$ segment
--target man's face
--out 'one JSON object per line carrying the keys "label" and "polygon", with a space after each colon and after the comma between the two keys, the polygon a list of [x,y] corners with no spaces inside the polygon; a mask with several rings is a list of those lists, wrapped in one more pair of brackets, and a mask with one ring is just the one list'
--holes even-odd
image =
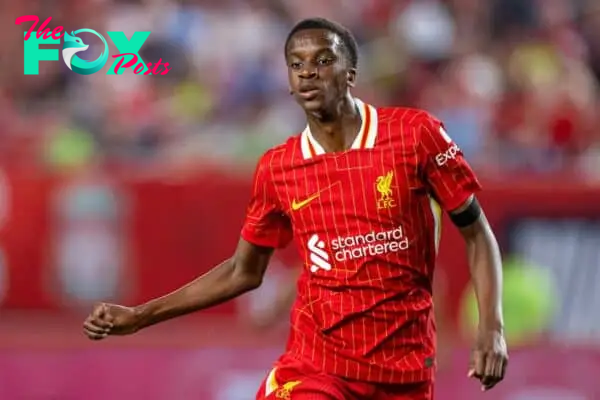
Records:
{"label": "man's face", "polygon": [[312,29],[296,32],[289,42],[286,51],[286,57],[290,89],[299,105],[307,112],[329,111],[335,109],[341,98],[345,96],[349,87],[353,87],[356,73],[346,56],[341,39],[335,34],[324,29]]}

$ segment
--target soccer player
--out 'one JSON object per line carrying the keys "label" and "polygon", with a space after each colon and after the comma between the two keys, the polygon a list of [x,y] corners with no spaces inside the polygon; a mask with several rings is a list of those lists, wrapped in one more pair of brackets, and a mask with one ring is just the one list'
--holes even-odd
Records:
{"label": "soccer player", "polygon": [[297,282],[297,296],[291,316],[291,328],[286,350],[265,379],[256,399],[432,399],[436,353],[432,297],[432,279],[440,231],[440,209],[445,210],[464,237],[479,310],[479,329],[468,375],[481,381],[483,391],[491,388],[503,379],[507,362],[501,303],[501,262],[497,242],[476,198],[480,185],[458,148],[435,117],[422,110],[391,107],[377,108],[352,96],[357,74],[357,45],[348,29],[326,19],[310,19],[299,22],[291,31],[284,46],[291,93],[307,115],[307,128],[300,134],[265,152],[257,166],[251,198],[235,254],[206,274],[170,294],[134,308],[104,303],[96,305],[84,324],[84,331],[92,340],[131,333],[160,322],[219,304],[258,287],[274,250],[288,245],[293,239],[306,264]]}

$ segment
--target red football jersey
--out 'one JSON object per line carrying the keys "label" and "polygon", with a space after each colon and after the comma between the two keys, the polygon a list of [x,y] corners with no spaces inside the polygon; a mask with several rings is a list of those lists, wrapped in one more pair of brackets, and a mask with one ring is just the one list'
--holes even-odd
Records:
{"label": "red football jersey", "polygon": [[254,188],[242,234],[244,239],[254,244],[278,248],[286,246],[293,238],[305,262],[305,268],[298,282],[298,294],[291,318],[291,331],[285,356],[309,362],[325,372],[356,380],[386,383],[416,382],[431,379],[433,374],[435,351],[435,329],[432,306],[432,279],[440,232],[441,209],[451,211],[461,206],[480,186],[458,147],[445,132],[441,123],[425,111],[405,108],[376,108],[357,100],[363,125],[350,150],[327,154],[308,130],[265,153],[258,165],[254,180]]}

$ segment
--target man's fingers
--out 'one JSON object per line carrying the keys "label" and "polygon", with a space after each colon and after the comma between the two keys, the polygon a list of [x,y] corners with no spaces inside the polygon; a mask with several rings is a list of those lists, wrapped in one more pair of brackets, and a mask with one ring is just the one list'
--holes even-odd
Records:
{"label": "man's fingers", "polygon": [[499,354],[495,356],[495,361],[493,365],[492,374],[493,376],[499,380],[505,379],[504,378],[508,362],[507,356],[504,354]]}
{"label": "man's fingers", "polygon": [[112,322],[105,320],[107,319],[101,318],[91,318],[89,321],[95,325],[103,329],[108,329],[112,328],[113,325]]}
{"label": "man's fingers", "polygon": [[108,334],[108,330],[95,324],[92,320],[86,320],[83,325],[84,332],[90,339],[95,340],[99,340],[105,338]]}
{"label": "man's fingers", "polygon": [[85,330],[94,333],[102,334],[107,332],[107,328],[98,325],[92,321],[90,320],[86,320],[83,326]]}
{"label": "man's fingers", "polygon": [[492,378],[495,376],[494,372],[496,364],[497,364],[498,358],[495,354],[490,352],[486,356],[485,361],[485,365],[483,373],[483,377],[486,378]]}
{"label": "man's fingers", "polygon": [[501,366],[500,367],[500,376],[503,380],[505,376],[508,363],[508,357],[506,356],[504,357],[503,357]]}
{"label": "man's fingers", "polygon": [[491,380],[487,383],[482,385],[481,391],[487,391],[491,389],[496,386],[499,382],[498,380]]}
{"label": "man's fingers", "polygon": [[482,385],[482,390],[489,390],[494,386],[500,381],[498,379],[492,376],[484,375],[481,379],[480,381]]}
{"label": "man's fingers", "polygon": [[502,381],[504,377],[504,373],[506,369],[506,359],[504,355],[498,354],[488,354],[486,358],[486,365],[484,374],[481,379],[482,386],[482,390],[486,391],[491,389],[501,381]]}
{"label": "man's fingers", "polygon": [[108,306],[104,302],[95,306],[88,320],[90,320],[96,325],[108,329],[112,327],[113,317],[110,315]]}
{"label": "man's fingers", "polygon": [[495,361],[491,371],[491,376],[492,376],[498,380],[502,380],[503,376],[502,369],[503,371],[503,360],[502,356],[498,356],[496,361]]}
{"label": "man's fingers", "polygon": [[86,337],[87,335],[89,339],[94,340],[100,340],[106,338],[108,335],[106,333],[104,334],[90,333],[92,332],[85,331]]}
{"label": "man's fingers", "polygon": [[84,322],[83,326],[84,332],[90,339],[97,340],[105,338],[108,334],[113,325],[111,321],[106,320],[108,307],[103,303],[102,303],[95,306],[92,312]]}
{"label": "man's fingers", "polygon": [[485,370],[486,354],[483,352],[476,350],[473,354],[473,360],[471,377],[481,378],[484,374]]}

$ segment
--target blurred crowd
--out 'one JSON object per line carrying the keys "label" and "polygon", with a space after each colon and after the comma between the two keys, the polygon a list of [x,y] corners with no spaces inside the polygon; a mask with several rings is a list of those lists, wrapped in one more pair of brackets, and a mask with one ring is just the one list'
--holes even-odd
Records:
{"label": "blurred crowd", "polygon": [[[0,1],[2,15],[11,17],[11,23],[0,26],[0,52],[4,66],[0,72],[0,156],[15,163],[30,163],[50,168],[77,167],[90,164],[195,168],[205,163],[245,166],[255,161],[262,150],[303,129],[303,116],[288,94],[283,46],[288,30],[301,18],[316,16],[331,18],[352,29],[360,45],[358,97],[378,105],[398,105],[424,108],[437,115],[477,169],[494,173],[553,173],[567,170],[593,179],[600,175],[600,108],[598,86],[600,78],[600,2],[591,0],[98,0]],[[19,15],[38,14],[42,21],[51,15],[50,29],[62,24],[68,30],[124,31],[128,38],[135,31],[152,31],[140,54],[146,62],[169,62],[172,70],[164,76],[106,75],[103,71],[86,77],[72,72],[61,62],[40,62],[40,75],[23,75],[23,32],[30,27],[12,24]],[[96,58],[101,50],[93,39],[85,57]],[[111,55],[117,52],[111,42]]]}

